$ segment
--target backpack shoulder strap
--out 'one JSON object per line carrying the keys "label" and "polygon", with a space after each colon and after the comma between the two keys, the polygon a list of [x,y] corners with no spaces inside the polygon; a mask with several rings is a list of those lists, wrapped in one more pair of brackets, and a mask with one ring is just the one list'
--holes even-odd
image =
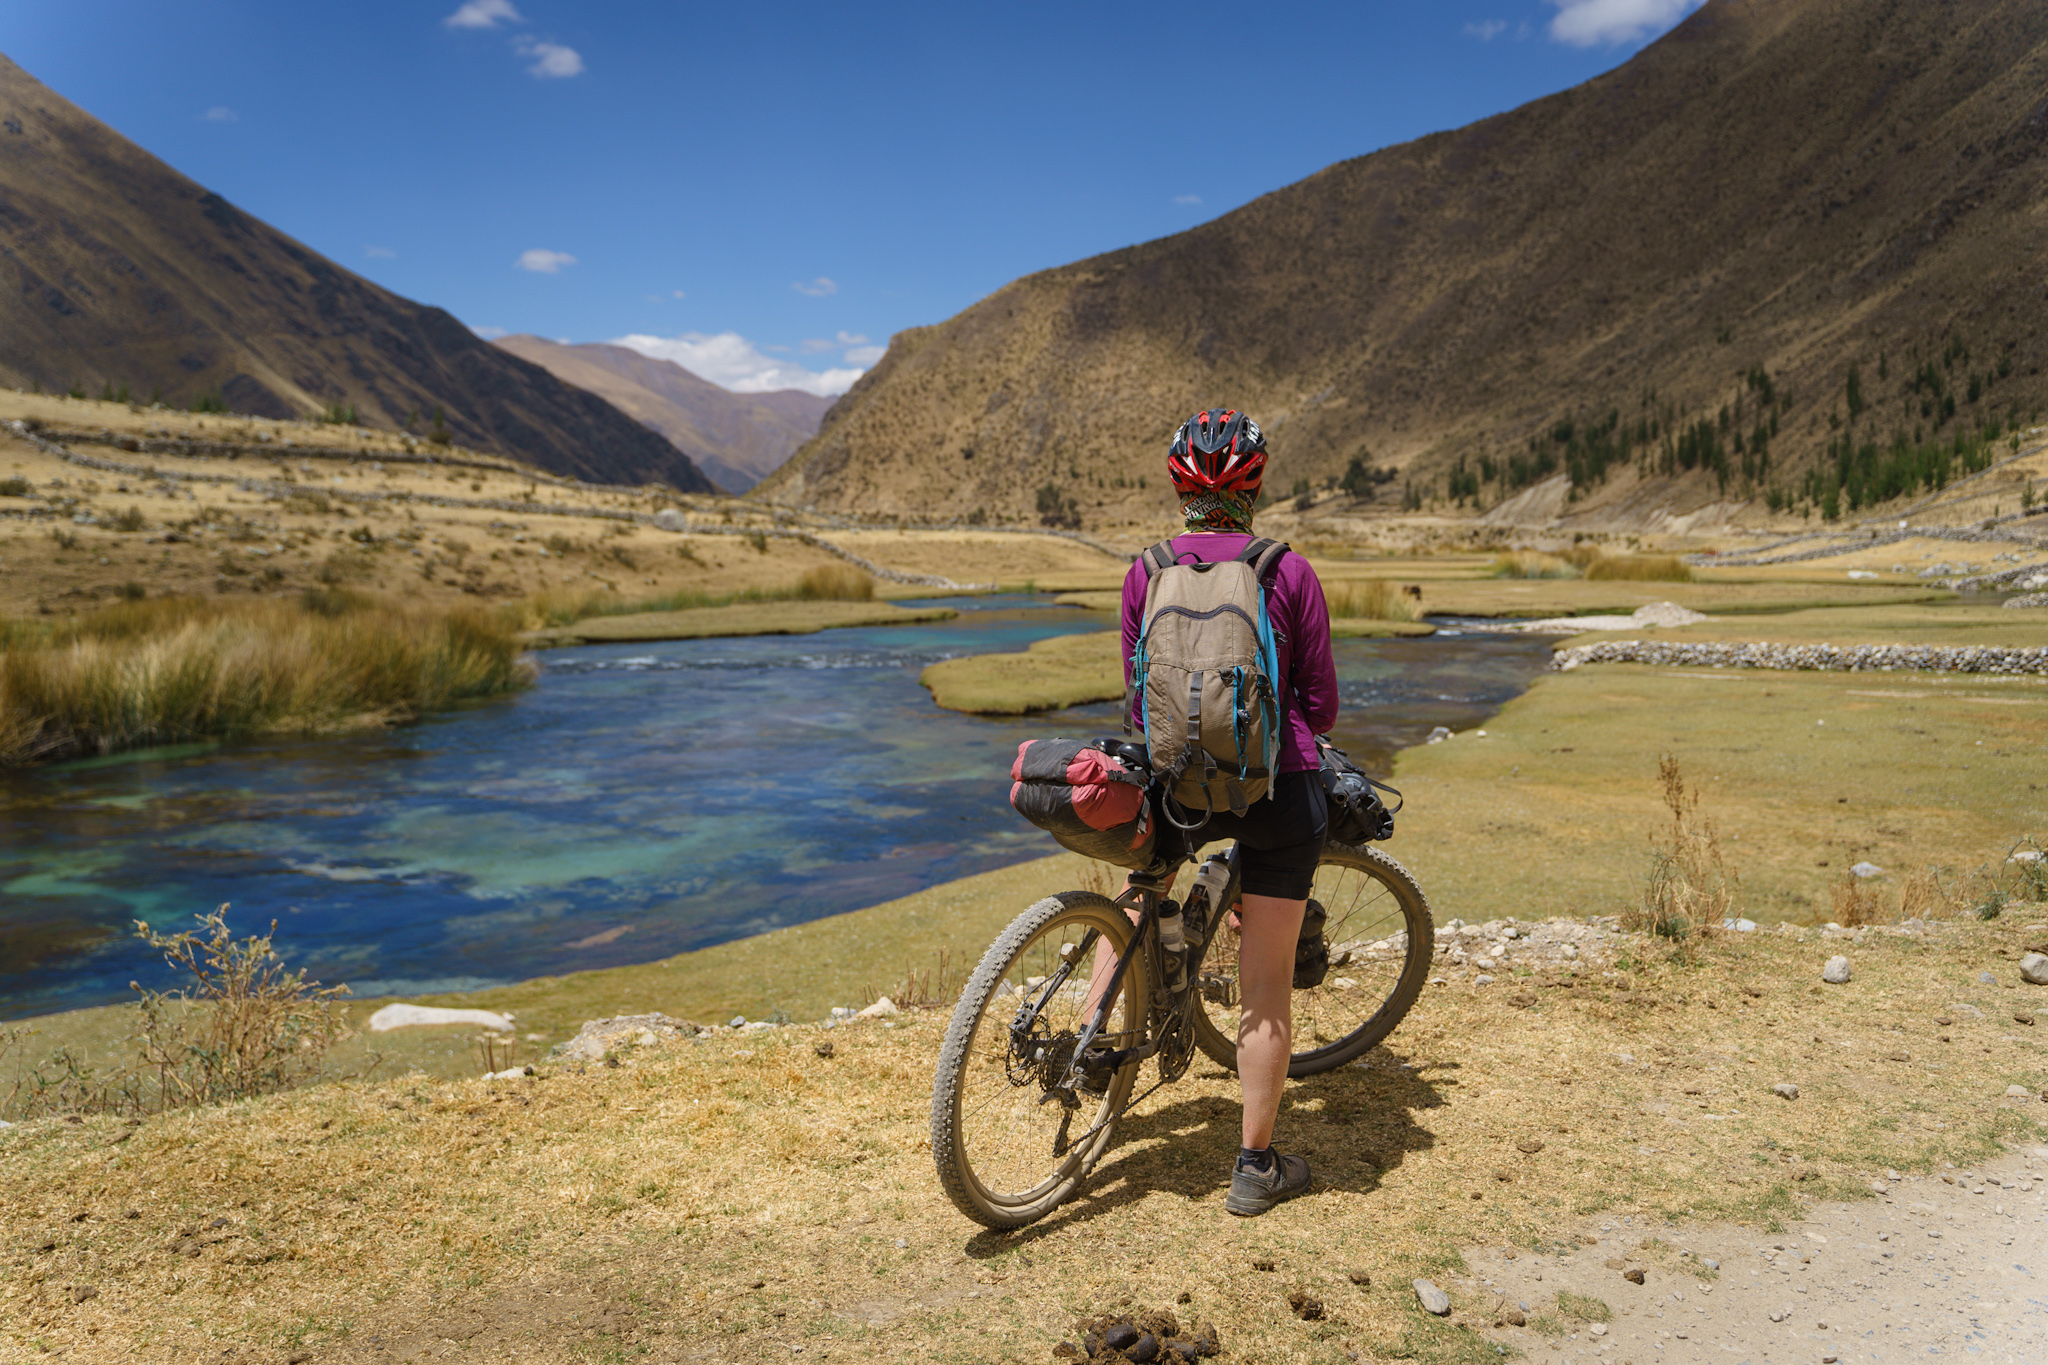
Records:
{"label": "backpack shoulder strap", "polygon": [[1281,559],[1291,548],[1285,543],[1266,538],[1255,538],[1233,558],[1253,566],[1255,575],[1262,583],[1269,579]]}
{"label": "backpack shoulder strap", "polygon": [[1176,561],[1171,541],[1166,539],[1150,547],[1139,557],[1148,582],[1156,573],[1173,566]]}

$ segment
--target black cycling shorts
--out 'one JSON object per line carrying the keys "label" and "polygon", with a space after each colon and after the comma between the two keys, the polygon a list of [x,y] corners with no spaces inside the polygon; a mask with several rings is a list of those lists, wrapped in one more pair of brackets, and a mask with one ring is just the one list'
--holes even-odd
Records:
{"label": "black cycling shorts", "polygon": [[1298,901],[1308,898],[1327,837],[1327,798],[1318,772],[1279,773],[1265,798],[1251,804],[1243,817],[1226,810],[1213,814],[1204,828],[1182,832],[1167,818],[1158,819],[1160,853],[1167,857],[1220,840],[1238,840],[1243,893]]}

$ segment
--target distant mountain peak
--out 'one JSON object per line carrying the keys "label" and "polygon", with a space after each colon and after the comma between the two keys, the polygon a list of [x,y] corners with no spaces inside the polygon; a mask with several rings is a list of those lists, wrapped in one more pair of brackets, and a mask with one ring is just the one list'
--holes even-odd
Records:
{"label": "distant mountain peak", "polygon": [[458,441],[596,483],[664,482],[682,491],[709,492],[712,484],[674,445],[597,397],[486,343],[445,311],[404,299],[338,265],[180,174],[0,57],[0,383],[53,389],[118,387],[183,407],[203,398],[259,416],[302,417],[330,408],[352,408],[371,425],[428,429],[436,414]]}
{"label": "distant mountain peak", "polygon": [[834,400],[798,390],[781,390],[755,394],[737,394],[698,376],[677,363],[615,343],[566,344],[529,335],[499,337],[499,347],[599,396],[685,450],[720,487],[735,493],[748,491],[782,464],[817,428]]}

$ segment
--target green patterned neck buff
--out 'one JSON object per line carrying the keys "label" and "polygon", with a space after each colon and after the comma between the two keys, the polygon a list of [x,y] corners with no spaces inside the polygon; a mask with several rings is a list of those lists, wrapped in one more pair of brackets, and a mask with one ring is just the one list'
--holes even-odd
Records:
{"label": "green patterned neck buff", "polygon": [[1223,531],[1250,532],[1257,494],[1244,495],[1215,491],[1192,495],[1184,500],[1181,509],[1187,529],[1191,531]]}

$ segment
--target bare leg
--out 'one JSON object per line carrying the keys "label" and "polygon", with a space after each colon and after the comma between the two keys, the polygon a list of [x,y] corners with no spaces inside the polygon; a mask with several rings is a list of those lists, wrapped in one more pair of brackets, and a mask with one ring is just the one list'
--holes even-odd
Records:
{"label": "bare leg", "polygon": [[[1115,965],[1116,955],[1106,939],[1098,942],[1092,966],[1086,1008],[1091,1013],[1106,991]],[[1177,871],[1166,879],[1159,892],[1161,898],[1170,897]],[[1134,926],[1142,917],[1138,910],[1127,908],[1125,913]]]}
{"label": "bare leg", "polygon": [[1291,1015],[1294,956],[1307,901],[1246,894],[1241,900],[1238,975],[1241,1011],[1237,1059],[1243,1099],[1242,1146],[1256,1151],[1270,1145],[1291,1054]]}

